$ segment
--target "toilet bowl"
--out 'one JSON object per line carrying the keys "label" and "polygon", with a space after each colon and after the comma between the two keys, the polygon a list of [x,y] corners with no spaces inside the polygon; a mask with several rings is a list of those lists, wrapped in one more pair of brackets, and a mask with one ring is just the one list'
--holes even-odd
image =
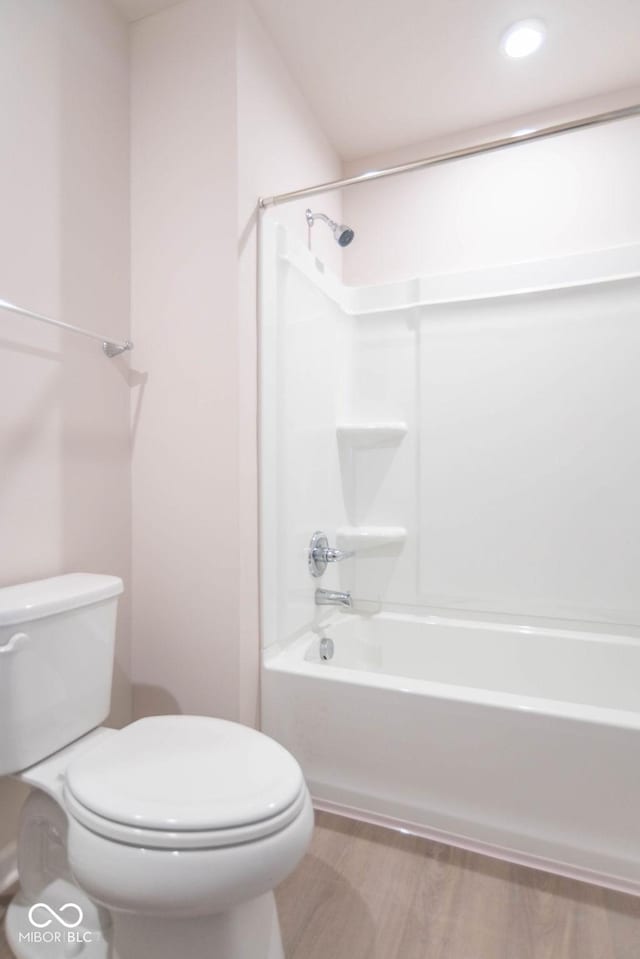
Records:
{"label": "toilet bowl", "polygon": [[[285,749],[262,733],[235,723],[203,716],[163,716],[141,719],[120,730],[91,728],[51,753],[56,736],[46,722],[41,731],[42,748],[35,745],[46,709],[37,712],[34,704],[18,707],[0,718],[20,724],[9,750],[0,738],[0,769],[35,788],[24,807],[18,845],[21,889],[7,912],[7,938],[18,959],[83,956],[89,959],[284,959],[273,890],[295,868],[309,845],[314,822],[311,802],[299,765]],[[55,694],[43,704],[57,702],[65,728],[78,728],[77,717],[68,715],[67,698],[61,697],[68,672],[77,675],[78,663],[67,669],[62,648],[71,638],[89,666],[85,645],[98,641],[102,668],[115,616],[103,616],[106,604],[114,614],[119,581],[109,577],[59,578],[63,583],[34,584],[19,596],[30,612],[21,616],[0,597],[0,692],[8,677],[16,680],[30,663],[37,683],[46,675],[48,686],[55,680]],[[86,682],[103,693],[97,673],[89,671]],[[48,653],[42,675],[38,677],[39,652]],[[38,754],[41,759],[25,768],[20,759]],[[55,620],[68,615],[63,629]],[[94,607],[103,614],[91,616]]]}

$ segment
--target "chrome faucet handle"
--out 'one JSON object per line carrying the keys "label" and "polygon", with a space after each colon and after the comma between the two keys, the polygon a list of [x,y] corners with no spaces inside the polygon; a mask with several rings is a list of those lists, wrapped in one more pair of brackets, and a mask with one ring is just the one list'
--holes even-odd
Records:
{"label": "chrome faucet handle", "polygon": [[319,548],[313,551],[317,554],[317,558],[324,559],[327,563],[338,562],[355,555],[354,551],[347,551],[336,548],[327,547],[323,549]]}
{"label": "chrome faucet handle", "polygon": [[329,563],[338,562],[355,555],[353,551],[347,551],[329,546],[327,537],[325,533],[321,531],[316,531],[312,536],[309,547],[308,559],[309,571],[312,577],[317,578],[322,576],[326,569]]}

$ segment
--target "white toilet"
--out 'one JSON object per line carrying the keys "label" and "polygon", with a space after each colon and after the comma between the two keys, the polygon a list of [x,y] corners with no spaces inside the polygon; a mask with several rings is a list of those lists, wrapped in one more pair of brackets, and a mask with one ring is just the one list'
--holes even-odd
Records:
{"label": "white toilet", "polygon": [[7,940],[18,959],[83,956],[98,959],[284,959],[272,889],[294,869],[310,843],[314,814],[301,770],[292,756],[272,739],[239,724],[198,716],[162,716],[139,720],[121,730],[98,728],[109,712],[117,601],[123,584],[115,577],[74,574],[0,590],[0,776],[13,776],[34,787],[23,808],[18,843],[20,890],[6,913]]}

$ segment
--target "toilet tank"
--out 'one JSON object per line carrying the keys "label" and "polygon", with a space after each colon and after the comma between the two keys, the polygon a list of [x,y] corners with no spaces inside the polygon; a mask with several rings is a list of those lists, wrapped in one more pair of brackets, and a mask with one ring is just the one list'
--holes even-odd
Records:
{"label": "toilet tank", "polygon": [[0,775],[9,775],[25,769],[62,748],[102,723],[109,714],[114,656],[115,630],[118,597],[123,591],[122,580],[112,576],[75,573],[0,589]]}

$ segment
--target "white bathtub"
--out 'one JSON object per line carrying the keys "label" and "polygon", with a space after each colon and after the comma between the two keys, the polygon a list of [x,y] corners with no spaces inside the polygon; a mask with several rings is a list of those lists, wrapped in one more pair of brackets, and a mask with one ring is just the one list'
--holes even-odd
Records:
{"label": "white bathtub", "polygon": [[[317,806],[391,825],[457,845],[640,894],[640,640],[636,637],[385,614],[368,617],[338,613],[330,625],[266,653],[262,679],[263,729],[292,751],[303,767]],[[335,655],[328,663],[319,659],[320,635],[334,639]]]}

